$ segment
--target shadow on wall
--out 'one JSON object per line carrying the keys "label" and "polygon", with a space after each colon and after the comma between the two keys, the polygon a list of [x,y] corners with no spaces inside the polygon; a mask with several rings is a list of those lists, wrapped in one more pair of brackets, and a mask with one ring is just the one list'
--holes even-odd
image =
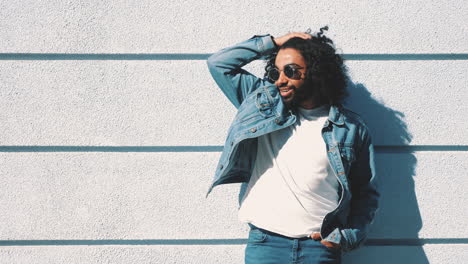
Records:
{"label": "shadow on wall", "polygon": [[417,161],[415,155],[410,151],[404,148],[399,148],[394,146],[405,146],[410,144],[412,138],[404,121],[404,114],[388,107],[374,99],[363,84],[352,84],[348,86],[350,95],[344,103],[346,107],[360,114],[366,122],[370,130],[374,145],[376,146],[376,167],[379,187],[381,194],[380,206],[374,223],[371,228],[370,236],[366,246],[344,255],[343,263],[370,263],[388,264],[401,263],[424,264],[429,263],[418,237],[419,232],[422,226],[422,222],[414,187],[415,168]]}

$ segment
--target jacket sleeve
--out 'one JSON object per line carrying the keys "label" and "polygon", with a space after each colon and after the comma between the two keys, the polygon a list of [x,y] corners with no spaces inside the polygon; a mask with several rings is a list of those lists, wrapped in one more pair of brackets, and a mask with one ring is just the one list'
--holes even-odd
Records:
{"label": "jacket sleeve", "polygon": [[369,135],[366,129],[360,153],[357,158],[357,161],[351,169],[350,174],[351,194],[352,192],[351,207],[348,219],[348,224],[346,228],[341,231],[347,244],[346,247],[350,250],[360,247],[366,241],[370,226],[378,209],[378,202],[380,195],[377,188],[374,158],[374,150],[370,135]]}
{"label": "jacket sleeve", "polygon": [[275,46],[270,35],[265,35],[256,35],[245,41],[219,51],[213,54],[208,58],[207,62],[209,70],[213,78],[228,99],[238,108],[247,95],[251,92],[265,84],[267,80],[261,79],[241,68],[245,65],[254,60],[262,58],[270,54],[276,50]]}
{"label": "jacket sleeve", "polygon": [[350,212],[349,213],[346,226],[341,229],[337,228],[329,235],[324,239],[332,242],[339,243],[344,251],[349,251],[357,248],[363,245],[367,237],[371,225],[374,219],[375,214],[378,209],[378,203],[380,195],[377,187],[374,157],[374,150],[370,135],[366,131],[363,136],[361,148],[358,154],[357,159],[353,164],[350,171],[350,186],[352,195]]}

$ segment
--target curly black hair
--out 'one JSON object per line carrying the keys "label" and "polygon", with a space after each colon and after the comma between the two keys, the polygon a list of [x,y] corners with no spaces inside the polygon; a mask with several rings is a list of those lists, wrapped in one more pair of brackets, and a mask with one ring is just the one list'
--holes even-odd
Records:
{"label": "curly black hair", "polygon": [[320,28],[320,32],[314,34],[310,34],[310,30],[304,32],[312,35],[312,39],[304,39],[297,37],[292,38],[287,41],[266,59],[265,74],[264,76],[267,77],[268,68],[275,67],[275,60],[280,49],[293,48],[299,51],[305,60],[307,68],[305,81],[304,85],[310,89],[316,89],[317,98],[320,103],[327,103],[331,105],[339,105],[348,94],[346,90],[346,86],[348,81],[347,69],[344,64],[344,60],[341,55],[336,53],[336,49],[334,46],[333,41],[324,35],[324,30],[328,30],[328,26]]}

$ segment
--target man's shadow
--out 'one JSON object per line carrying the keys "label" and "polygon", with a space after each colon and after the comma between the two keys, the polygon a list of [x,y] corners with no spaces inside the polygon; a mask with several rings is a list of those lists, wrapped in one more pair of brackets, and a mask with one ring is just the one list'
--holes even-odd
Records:
{"label": "man's shadow", "polygon": [[418,237],[419,232],[422,226],[422,221],[415,192],[414,179],[417,160],[413,152],[407,148],[400,146],[406,146],[411,143],[412,137],[404,120],[404,113],[386,106],[371,96],[369,92],[363,84],[357,83],[351,83],[348,87],[349,96],[344,103],[345,107],[361,115],[369,127],[376,154],[375,158],[376,172],[378,179],[378,185],[381,195],[379,210],[374,221],[366,246],[344,255],[343,263],[377,263],[382,264],[405,263],[424,264],[429,263]]}

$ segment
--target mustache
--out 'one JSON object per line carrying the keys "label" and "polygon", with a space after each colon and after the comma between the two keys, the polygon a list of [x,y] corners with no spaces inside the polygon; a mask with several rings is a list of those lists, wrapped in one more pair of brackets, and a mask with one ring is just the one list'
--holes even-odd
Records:
{"label": "mustache", "polygon": [[288,87],[294,90],[296,90],[296,87],[294,85],[288,86],[287,84],[285,85],[281,85],[276,87],[279,89],[286,87]]}

